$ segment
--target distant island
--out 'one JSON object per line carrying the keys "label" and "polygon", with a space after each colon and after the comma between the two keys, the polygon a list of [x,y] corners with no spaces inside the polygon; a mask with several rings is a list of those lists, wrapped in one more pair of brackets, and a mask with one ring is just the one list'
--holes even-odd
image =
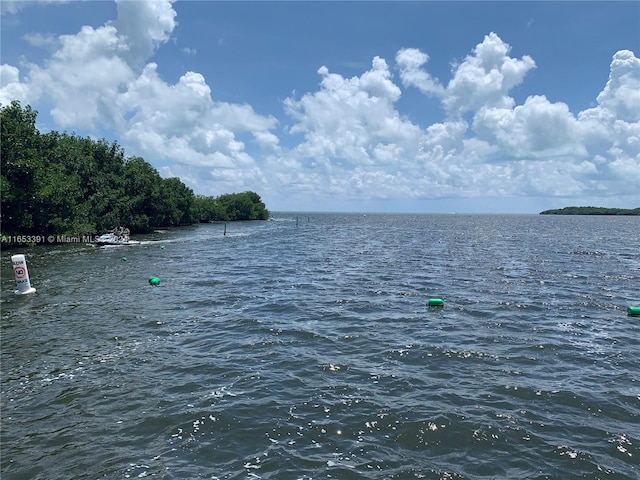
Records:
{"label": "distant island", "polygon": [[636,215],[640,215],[640,208],[630,209],[615,208],[595,207],[590,206],[584,207],[571,206],[560,209],[552,209],[539,212],[543,215]]}

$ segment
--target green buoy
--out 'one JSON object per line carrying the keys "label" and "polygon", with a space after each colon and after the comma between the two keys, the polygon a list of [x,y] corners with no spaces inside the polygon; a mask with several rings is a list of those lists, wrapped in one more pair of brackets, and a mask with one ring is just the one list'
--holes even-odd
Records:
{"label": "green buoy", "polygon": [[125,262],[127,261],[127,257],[123,256],[121,260]]}
{"label": "green buoy", "polygon": [[159,285],[160,284],[160,280],[159,277],[155,276],[151,276],[150,278],[149,276],[149,281],[150,285],[155,286]]}
{"label": "green buoy", "polygon": [[429,307],[430,306],[434,307],[439,306],[444,306],[444,302],[443,299],[439,298],[429,298],[427,303]]}
{"label": "green buoy", "polygon": [[627,314],[630,316],[640,316],[640,306],[629,306],[627,310]]}

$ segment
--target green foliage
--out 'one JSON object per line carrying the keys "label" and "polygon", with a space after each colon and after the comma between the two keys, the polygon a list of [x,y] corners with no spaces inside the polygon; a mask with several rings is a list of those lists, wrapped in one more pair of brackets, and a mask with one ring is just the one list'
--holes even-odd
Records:
{"label": "green foliage", "polygon": [[215,198],[211,197],[197,196],[195,200],[195,206],[201,222],[222,221],[253,220],[266,220],[270,217],[265,205],[261,200],[260,196],[253,192],[248,191],[243,193],[225,194]]}
{"label": "green foliage", "polygon": [[197,216],[194,204],[194,195],[192,190],[184,185],[178,178],[169,178],[164,180],[163,185],[163,189],[165,204],[169,217],[169,223],[172,225],[184,225],[191,224],[197,221]]}
{"label": "green foliage", "polygon": [[0,230],[6,235],[62,235],[73,236],[102,233],[118,225],[126,226],[134,233],[149,232],[155,227],[174,226],[194,223],[199,221],[268,219],[268,212],[257,194],[251,192],[223,195],[217,198],[194,195],[193,191],[176,178],[163,179],[153,166],[140,157],[125,158],[124,151],[118,144],[56,132],[41,134],[35,127],[37,112],[15,101],[1,109]]}
{"label": "green foliage", "polygon": [[40,136],[35,126],[37,113],[28,106],[23,110],[19,102],[14,102],[2,109],[1,126],[0,156],[1,166],[2,206],[0,219],[3,230],[16,231],[28,231],[36,227],[34,216],[37,214],[37,206],[33,201],[40,186],[41,180],[38,175],[39,170],[44,164],[40,150],[41,142]]}
{"label": "green foliage", "polygon": [[127,194],[122,205],[122,214],[120,223],[129,227],[133,232],[147,232],[152,230],[154,226],[164,225],[166,216],[163,210],[162,195],[162,179],[156,170],[148,163],[139,157],[133,157],[126,160],[124,167],[124,190]]}
{"label": "green foliage", "polygon": [[559,209],[544,210],[541,214],[566,215],[640,215],[640,208],[630,209],[597,207],[587,206],[585,207],[572,206]]}

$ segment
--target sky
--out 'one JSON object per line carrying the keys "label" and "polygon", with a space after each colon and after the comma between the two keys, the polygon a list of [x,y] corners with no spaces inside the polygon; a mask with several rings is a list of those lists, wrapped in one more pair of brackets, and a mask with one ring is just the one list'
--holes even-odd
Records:
{"label": "sky", "polygon": [[141,156],[165,177],[178,177],[196,193],[211,196],[248,191],[257,192],[271,212],[533,213],[569,205],[640,208],[640,2],[432,1],[391,2],[223,1],[13,1],[1,1],[0,105],[16,100],[38,111],[37,128],[43,133],[55,130],[119,143],[127,157]]}

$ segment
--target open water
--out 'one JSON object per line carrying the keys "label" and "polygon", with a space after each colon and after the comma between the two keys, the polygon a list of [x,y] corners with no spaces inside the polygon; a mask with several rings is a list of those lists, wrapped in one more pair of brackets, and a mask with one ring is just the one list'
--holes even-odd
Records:
{"label": "open water", "polygon": [[[83,243],[2,251],[1,390],[1,479],[32,479],[524,479],[639,479],[640,475],[640,317],[627,316],[626,307],[640,304],[640,225],[638,217],[603,217],[508,215],[275,214],[275,221],[228,224],[226,237],[220,224],[186,227],[146,236],[138,247],[95,248]],[[35,294],[17,297],[10,261],[14,253],[25,253]],[[427,307],[430,297],[443,298],[444,308]],[[156,288],[147,281],[154,274],[162,280]]]}

